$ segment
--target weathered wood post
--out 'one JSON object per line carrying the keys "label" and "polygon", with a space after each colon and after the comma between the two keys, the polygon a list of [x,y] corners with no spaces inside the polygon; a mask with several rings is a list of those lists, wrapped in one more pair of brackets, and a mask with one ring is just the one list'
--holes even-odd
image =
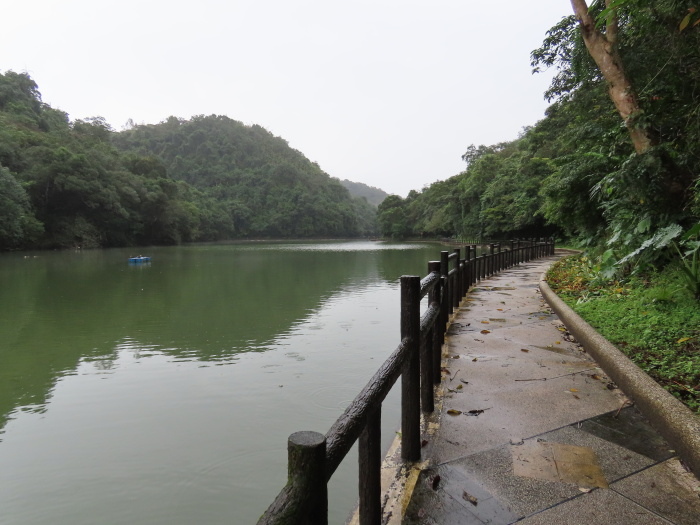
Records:
{"label": "weathered wood post", "polygon": [[489,271],[487,276],[491,276],[495,273],[494,268],[494,255],[495,245],[496,244],[493,243],[489,244]]}
{"label": "weathered wood post", "polygon": [[443,294],[445,308],[444,329],[446,330],[448,319],[449,321],[449,316],[452,312],[451,291],[452,286],[449,277],[449,251],[441,251],[441,274],[446,280],[445,286]]}
{"label": "weathered wood post", "polygon": [[453,290],[453,295],[452,299],[453,303],[453,310],[459,307],[460,300],[461,282],[461,273],[459,268],[460,262],[460,249],[456,249],[452,252],[455,254],[455,270],[453,274],[454,283]]}
{"label": "weathered wood post", "polygon": [[381,464],[382,460],[381,441],[381,404],[368,414],[365,427],[360,436],[358,442],[359,474],[359,520],[362,525],[381,525],[382,519],[381,494]]}
{"label": "weathered wood post", "polygon": [[474,285],[476,281],[476,246],[472,244],[469,248],[469,263],[470,267],[469,272],[469,281],[467,289]]}
{"label": "weathered wood post", "polygon": [[420,357],[419,353],[420,341],[420,276],[401,276],[401,339],[408,341],[407,361],[401,376],[402,400],[402,426],[401,455],[404,460],[415,461],[420,459]]}
{"label": "weathered wood post", "polygon": [[429,272],[437,272],[441,275],[440,280],[431,293],[429,297],[429,304],[440,304],[440,313],[433,327],[432,348],[431,356],[432,360],[432,380],[434,384],[440,384],[441,380],[441,355],[442,345],[445,335],[445,327],[442,322],[444,306],[442,302],[442,296],[443,290],[446,280],[442,275],[440,261],[429,261]]}
{"label": "weathered wood post", "polygon": [[276,524],[328,525],[328,501],[326,475],[326,440],[324,435],[313,431],[302,431],[291,434],[288,439],[288,483],[260,519],[257,525]]}

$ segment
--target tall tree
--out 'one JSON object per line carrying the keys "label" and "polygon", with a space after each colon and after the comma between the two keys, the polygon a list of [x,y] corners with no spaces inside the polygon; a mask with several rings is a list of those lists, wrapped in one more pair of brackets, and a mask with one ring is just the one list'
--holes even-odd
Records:
{"label": "tall tree", "polygon": [[604,33],[596,24],[596,19],[592,16],[585,0],[571,0],[572,8],[580,26],[582,36],[586,47],[607,83],[609,95],[629,132],[636,153],[646,153],[657,141],[647,126],[643,125],[637,118],[641,113],[641,109],[638,98],[631,81],[626,72],[617,46],[619,30],[617,12],[610,7],[615,0],[605,0],[608,11]]}

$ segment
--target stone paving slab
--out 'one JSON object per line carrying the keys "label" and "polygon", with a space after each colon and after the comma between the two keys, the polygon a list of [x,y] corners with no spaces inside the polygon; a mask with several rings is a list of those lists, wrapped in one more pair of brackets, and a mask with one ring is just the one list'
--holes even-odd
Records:
{"label": "stone paving slab", "polygon": [[445,394],[436,413],[426,418],[424,462],[414,468],[417,480],[409,502],[385,518],[386,523],[423,524],[508,524],[516,521],[529,524],[611,524],[700,523],[700,484],[681,467],[670,448],[587,354],[583,353],[541,297],[537,288],[540,277],[554,257],[518,266],[480,283],[454,315],[446,342],[442,388]]}

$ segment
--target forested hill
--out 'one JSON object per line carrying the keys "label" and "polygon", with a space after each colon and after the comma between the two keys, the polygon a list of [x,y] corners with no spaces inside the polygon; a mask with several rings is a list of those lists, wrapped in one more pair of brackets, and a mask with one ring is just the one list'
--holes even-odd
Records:
{"label": "forested hill", "polygon": [[138,126],[118,134],[101,118],[70,121],[67,114],[42,102],[37,84],[26,74],[9,71],[0,75],[0,250],[43,248],[122,246],[261,237],[352,237],[374,234],[375,208],[362,198],[353,199],[337,179],[333,179],[280,138],[257,126],[247,126],[223,116],[196,117],[187,122],[173,117],[160,124]]}
{"label": "forested hill", "polygon": [[[518,139],[493,145],[468,146],[463,156],[465,171],[402,198],[393,194],[379,205],[379,223],[384,236],[401,237],[449,235],[467,240],[557,235],[600,250],[602,266],[611,271],[667,262],[683,247],[700,297],[700,181],[700,12],[695,1],[617,0],[613,2],[591,2],[590,14],[585,2],[576,2],[577,15],[562,19],[548,31],[541,46],[530,54],[534,71],[557,69],[545,98],[552,102],[544,119],[523,130]],[[609,89],[625,78],[627,88]],[[608,30],[615,40],[607,42]]]}
{"label": "forested hill", "polygon": [[378,188],[361,183],[345,179],[341,181],[341,185],[345,186],[353,197],[364,197],[368,202],[374,206],[379,206],[388,195],[386,192]]}
{"label": "forested hill", "polygon": [[248,126],[224,116],[210,115],[184,120],[172,116],[160,124],[136,126],[113,136],[113,143],[126,153],[156,157],[162,161],[169,175],[174,179],[184,181],[201,191],[209,201],[205,226],[208,237],[272,236],[277,237],[348,236],[368,235],[374,232],[374,212],[364,199],[353,199],[337,179],[332,178],[298,151],[290,148],[286,141],[257,125]]}

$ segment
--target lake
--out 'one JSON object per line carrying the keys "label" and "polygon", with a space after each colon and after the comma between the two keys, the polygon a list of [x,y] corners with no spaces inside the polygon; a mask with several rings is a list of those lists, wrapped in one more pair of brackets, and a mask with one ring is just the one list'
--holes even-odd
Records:
{"label": "lake", "polygon": [[[151,264],[129,265],[127,257],[140,254],[130,249],[0,254],[0,520],[4,525],[183,524],[254,524],[286,482],[286,440],[291,433],[304,429],[325,433],[399,343],[399,277],[405,274],[426,275],[428,259],[439,260],[440,244],[361,242],[261,242],[195,245],[142,249],[152,260]],[[357,494],[356,455],[348,457],[329,485],[330,523],[342,523],[355,505]],[[399,398],[395,388],[383,408],[383,442],[386,450],[399,426]]]}

